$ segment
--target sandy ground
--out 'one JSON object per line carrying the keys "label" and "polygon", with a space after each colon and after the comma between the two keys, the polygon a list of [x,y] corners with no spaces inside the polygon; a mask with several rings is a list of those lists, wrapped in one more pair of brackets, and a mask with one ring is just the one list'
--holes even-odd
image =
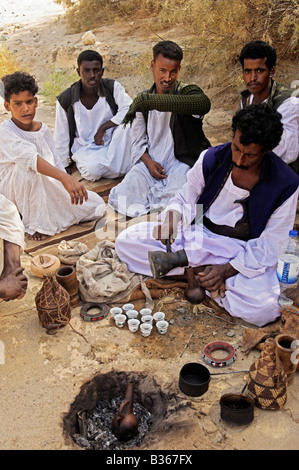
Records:
{"label": "sandy ground", "polygon": [[0,25],[7,25],[12,24],[16,25],[24,23],[32,20],[33,19],[37,19],[42,17],[51,16],[54,14],[60,14],[64,13],[64,8],[53,1],[55,0],[45,0],[41,2],[40,0],[0,0]]}
{"label": "sandy ground", "polygon": [[[203,397],[191,398],[181,393],[178,386],[179,370],[186,362],[202,362],[201,350],[212,341],[228,341],[237,351],[237,359],[225,372],[247,370],[261,353],[255,349],[246,357],[241,351],[244,328],[248,325],[231,317],[210,303],[195,308],[185,300],[182,290],[170,290],[159,300],[155,300],[155,310],[163,310],[171,324],[166,335],[162,336],[155,332],[148,338],[129,332],[127,328],[117,329],[110,316],[96,323],[83,322],[79,314],[82,303],[72,310],[71,324],[79,334],[67,326],[51,337],[39,324],[34,299],[43,282],[30,272],[30,256],[24,254],[21,258],[30,282],[24,300],[1,303],[0,338],[4,347],[4,359],[0,365],[0,450],[68,450],[78,448],[62,433],[62,420],[84,383],[97,375],[115,370],[152,376],[163,392],[176,397],[177,409],[169,412],[169,425],[161,432],[147,437],[140,448],[151,450],[249,450],[298,450],[299,422],[298,386],[299,376],[297,371],[293,384],[288,388],[288,399],[283,411],[264,411],[255,407],[255,418],[249,426],[236,426],[225,423],[220,417],[219,399],[225,392],[241,392],[247,378],[247,373],[235,373],[212,376],[209,389]],[[45,20],[35,20],[19,27],[9,26],[4,31],[7,35],[6,45],[21,59],[22,68],[34,73],[40,81],[47,75],[47,65],[73,66],[79,52],[85,48],[81,40],[82,34],[66,34],[65,24],[54,16]],[[120,79],[132,96],[150,83],[148,75],[136,76],[132,73],[134,62],[140,54],[148,52],[158,39],[156,35],[144,37],[141,26],[132,24],[121,27],[102,27],[94,31],[97,41],[93,47],[102,53],[110,76]],[[205,121],[206,132],[213,145],[229,139],[229,124],[235,106],[220,106],[215,102]],[[46,105],[41,96],[38,117],[54,129],[54,108]],[[162,37],[178,40],[177,32],[171,30]],[[8,114],[0,110],[0,120],[8,118]],[[144,306],[144,301],[137,301],[137,310]],[[212,374],[216,370],[208,366]]]}

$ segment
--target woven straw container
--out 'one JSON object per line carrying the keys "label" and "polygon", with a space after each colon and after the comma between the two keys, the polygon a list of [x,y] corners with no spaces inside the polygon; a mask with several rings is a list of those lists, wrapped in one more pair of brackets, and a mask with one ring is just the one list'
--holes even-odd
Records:
{"label": "woven straw container", "polygon": [[252,364],[249,371],[248,388],[248,395],[255,401],[255,405],[263,409],[272,410],[276,410],[280,409],[285,405],[287,398],[287,377],[281,362],[278,356],[276,345],[272,337],[266,340],[264,348],[259,359]]}
{"label": "woven straw container", "polygon": [[70,296],[66,289],[59,284],[52,274],[51,276],[46,276],[42,287],[35,297],[35,301],[39,319],[41,326],[46,329],[49,334],[54,332],[58,329],[68,324],[71,317]]}

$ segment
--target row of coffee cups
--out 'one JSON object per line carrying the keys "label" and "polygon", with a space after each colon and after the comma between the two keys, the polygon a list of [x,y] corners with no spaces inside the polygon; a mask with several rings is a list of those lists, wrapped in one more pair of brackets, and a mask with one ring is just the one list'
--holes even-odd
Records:
{"label": "row of coffee cups", "polygon": [[[129,319],[128,322],[128,327],[131,332],[136,332],[140,326],[140,328],[142,336],[146,337],[150,335],[152,331],[153,327],[153,324],[148,322],[149,323],[142,323],[137,319]],[[164,320],[159,320],[161,321],[156,322],[156,326],[157,330],[160,334],[164,334],[167,332],[168,326],[168,322]]]}
{"label": "row of coffee cups", "polygon": [[[153,322],[155,321],[157,329],[160,334],[165,334],[167,331],[169,323],[165,320],[165,314],[162,312],[157,312],[152,315],[152,310],[147,308],[141,309],[140,312],[134,309],[134,304],[125,304],[122,308],[116,307],[111,308],[110,313],[114,317],[115,323],[121,329],[125,324],[127,322],[130,331],[135,332],[140,328],[142,335],[146,337],[150,335],[152,331],[153,326]],[[138,320],[139,312],[141,316],[141,320]]]}

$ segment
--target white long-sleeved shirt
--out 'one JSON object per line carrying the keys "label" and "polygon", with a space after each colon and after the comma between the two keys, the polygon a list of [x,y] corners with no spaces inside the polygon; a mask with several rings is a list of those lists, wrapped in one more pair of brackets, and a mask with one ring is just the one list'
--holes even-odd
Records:
{"label": "white long-sleeved shirt", "polygon": [[[273,148],[273,152],[280,156],[285,163],[289,164],[292,162],[296,161],[299,155],[299,98],[294,96],[288,98],[277,108],[277,112],[281,113],[281,121],[283,125],[283,133],[280,142],[277,147]],[[251,94],[249,98],[249,104],[252,104],[252,102],[254,95]]]}
{"label": "white long-sleeved shirt", "polygon": [[[114,81],[114,89],[113,93],[114,99],[118,107],[118,112],[114,115],[105,97],[100,97],[92,109],[88,109],[79,101],[75,102],[73,106],[76,125],[76,134],[72,148],[72,153],[74,153],[82,147],[94,142],[94,136],[101,125],[110,120],[117,125],[121,123],[129,108],[132,100],[123,87],[118,81]],[[69,130],[67,114],[58,101],[56,103],[56,114],[54,138],[56,149],[65,168],[68,164],[69,148]],[[111,139],[113,129],[109,129],[106,133],[105,140],[105,145],[108,145]]]}
{"label": "white long-sleeved shirt", "polygon": [[[289,230],[293,228],[296,213],[299,189],[272,213],[264,230],[258,238],[251,239],[246,242],[239,240],[237,241],[246,249],[241,249],[235,259],[231,260],[230,264],[245,276],[249,278],[254,277],[265,272],[266,268],[273,266],[277,263],[281,241],[287,238]],[[187,173],[187,181],[181,190],[170,202],[165,211],[161,215],[162,220],[165,213],[170,210],[176,210],[182,214],[182,218],[184,229],[191,223],[195,215],[196,203],[205,186],[202,164],[206,151],[203,151],[193,168]],[[234,226],[243,215],[242,205],[234,203],[235,200],[247,197],[249,192],[237,187],[233,183],[229,177],[220,193],[212,205],[205,214],[214,223]],[[230,243],[228,240],[223,243]]]}

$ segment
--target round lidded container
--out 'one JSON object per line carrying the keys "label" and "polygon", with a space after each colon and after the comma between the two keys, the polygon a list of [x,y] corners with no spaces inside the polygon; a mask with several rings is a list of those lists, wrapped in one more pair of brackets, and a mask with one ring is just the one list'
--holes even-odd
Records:
{"label": "round lidded container", "polygon": [[61,264],[59,259],[55,256],[50,254],[41,254],[43,255],[38,255],[33,258],[32,259],[30,265],[30,269],[32,273],[33,274],[38,277],[42,278],[49,275],[54,275],[58,268],[59,269]]}

